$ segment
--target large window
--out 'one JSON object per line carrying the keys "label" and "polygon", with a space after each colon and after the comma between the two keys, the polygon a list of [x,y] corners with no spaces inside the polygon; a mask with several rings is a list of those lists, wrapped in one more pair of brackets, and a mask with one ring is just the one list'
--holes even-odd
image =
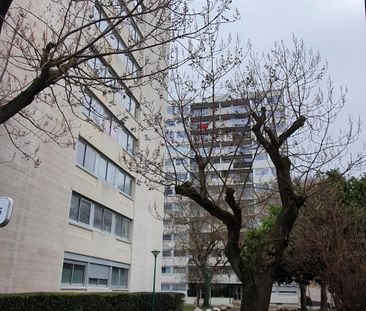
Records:
{"label": "large window", "polygon": [[113,267],[112,270],[112,287],[114,287],[127,288],[128,282],[128,269],[118,268]]}
{"label": "large window", "polygon": [[[134,58],[130,52],[128,52],[128,47],[122,39],[119,33],[114,29],[108,32],[105,36],[105,38],[113,49],[120,52],[118,55],[124,66],[125,72],[129,74],[133,77],[140,77],[141,69]],[[100,31],[103,32],[109,29],[113,28],[112,24],[103,10],[98,4],[95,7],[94,17],[98,20],[102,20],[96,24]],[[142,35],[133,20],[129,19],[126,19],[125,23],[128,30],[129,38],[129,42],[134,43],[138,42],[142,40]]]}
{"label": "large window", "polygon": [[114,233],[115,235],[124,239],[129,239],[130,225],[130,220],[127,219],[121,216],[116,216],[115,229]]}
{"label": "large window", "polygon": [[111,136],[114,140],[118,142],[121,147],[128,152],[132,152],[136,143],[136,140],[128,130],[122,125],[120,123],[103,105],[90,91],[85,91],[84,95],[83,104],[83,113],[104,131],[107,135]]}
{"label": "large window", "polygon": [[85,264],[75,263],[71,263],[65,262],[63,265],[62,275],[61,279],[61,283],[64,285],[75,286],[84,286],[85,284],[85,268],[86,268]]}
{"label": "large window", "polygon": [[86,225],[99,230],[105,233],[109,234],[113,234],[117,237],[128,240],[130,237],[130,228],[131,220],[94,202],[88,200],[82,197],[78,193],[73,193],[72,196],[69,217],[70,220]]}
{"label": "large window", "polygon": [[121,80],[117,73],[113,70],[111,66],[105,63],[104,60],[97,58],[93,58],[88,61],[89,66],[90,66],[98,77],[100,79],[107,85],[112,89],[113,95],[113,100],[117,103],[121,105],[129,111],[131,115],[136,116],[137,108],[138,104]]}
{"label": "large window", "polygon": [[171,267],[167,266],[163,266],[162,269],[162,273],[165,274],[170,274],[172,270]]}
{"label": "large window", "polygon": [[76,163],[84,168],[92,174],[105,181],[115,187],[121,192],[130,196],[132,195],[132,178],[124,171],[112,162],[99,152],[85,142],[79,139],[77,146],[76,155]]}
{"label": "large window", "polygon": [[[64,260],[61,279],[61,286],[66,287],[96,287],[122,289],[128,289],[128,274],[129,272],[128,265],[120,263],[116,263],[102,259],[94,259],[96,258],[80,255],[70,255],[73,257],[78,257],[77,261],[66,258]],[[68,255],[72,253],[64,253]]]}

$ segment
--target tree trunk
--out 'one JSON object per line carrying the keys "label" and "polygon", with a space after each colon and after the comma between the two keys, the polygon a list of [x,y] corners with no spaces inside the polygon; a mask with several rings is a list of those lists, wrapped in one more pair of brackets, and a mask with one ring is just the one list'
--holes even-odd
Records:
{"label": "tree trunk", "polygon": [[299,284],[300,288],[300,303],[301,307],[300,310],[303,311],[307,311],[306,302],[307,298],[306,300],[306,291],[307,285],[306,285],[302,283]]}
{"label": "tree trunk", "polygon": [[201,292],[200,291],[200,285],[198,282],[196,285],[196,297],[197,301],[196,302],[196,306],[199,307],[200,301]]}
{"label": "tree trunk", "polygon": [[204,278],[204,289],[203,287],[204,293],[204,298],[202,307],[206,307],[206,308],[210,307],[211,286],[210,273],[210,272],[205,269]]}
{"label": "tree trunk", "polygon": [[321,306],[320,311],[327,311],[328,309],[327,293],[326,284],[324,282],[320,282],[321,292]]}
{"label": "tree trunk", "polygon": [[271,270],[270,268],[267,272],[259,274],[249,275],[244,276],[245,280],[242,286],[243,292],[242,290],[241,307],[240,311],[268,311],[270,300],[273,283],[273,279]]}

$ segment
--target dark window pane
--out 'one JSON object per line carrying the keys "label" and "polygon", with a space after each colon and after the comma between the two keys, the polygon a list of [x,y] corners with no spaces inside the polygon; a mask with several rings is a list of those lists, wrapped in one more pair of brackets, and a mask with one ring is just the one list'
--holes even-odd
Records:
{"label": "dark window pane", "polygon": [[116,216],[115,234],[116,235],[120,237],[122,237],[122,217],[118,216]]}
{"label": "dark window pane", "polygon": [[86,201],[82,199],[81,198],[80,202],[79,222],[81,222],[85,224],[89,224],[90,222],[90,215],[91,203]]}
{"label": "dark window pane", "polygon": [[103,212],[103,208],[100,207],[95,205],[94,212],[94,219],[93,226],[96,228],[100,230],[102,230],[102,222]]}
{"label": "dark window pane", "polygon": [[73,274],[72,284],[81,285],[85,284],[84,283],[84,274],[85,266],[81,265],[74,265],[74,269]]}
{"label": "dark window pane", "polygon": [[128,239],[129,237],[129,229],[130,221],[127,219],[123,218],[122,225],[122,237]]}
{"label": "dark window pane", "polygon": [[106,210],[104,210],[103,217],[103,231],[109,232],[109,233],[111,232],[112,220],[112,213]]}
{"label": "dark window pane", "polygon": [[127,174],[125,180],[125,185],[124,192],[129,195],[131,195],[131,176],[130,178]]}
{"label": "dark window pane", "polygon": [[87,145],[86,150],[84,165],[84,168],[93,173],[94,173],[95,168],[96,154],[95,150],[88,146]]}
{"label": "dark window pane", "polygon": [[79,141],[78,142],[76,146],[76,163],[82,166],[83,166],[84,162],[84,157],[86,145],[83,142]]}
{"label": "dark window pane", "polygon": [[114,287],[118,287],[119,285],[119,269],[114,267],[113,266],[112,273],[112,286]]}
{"label": "dark window pane", "polygon": [[99,157],[98,162],[98,169],[97,176],[103,180],[107,179],[106,178],[106,176],[107,162],[105,158]]}
{"label": "dark window pane", "polygon": [[125,288],[127,288],[128,278],[128,270],[126,269],[120,269],[120,279],[119,286]]}
{"label": "dark window pane", "polygon": [[78,221],[79,206],[79,202],[80,198],[77,196],[73,194],[72,193],[71,205],[70,207],[69,218],[73,220]]}
{"label": "dark window pane", "polygon": [[115,185],[116,166],[113,164],[109,162],[108,164],[107,173],[107,182],[113,185]]}
{"label": "dark window pane", "polygon": [[115,183],[117,187],[120,191],[124,192],[124,186],[125,178],[125,174],[124,174],[120,171],[118,170],[116,173],[116,181]]}
{"label": "dark window pane", "polygon": [[63,266],[61,282],[63,284],[71,284],[72,271],[73,265],[68,263],[64,263]]}

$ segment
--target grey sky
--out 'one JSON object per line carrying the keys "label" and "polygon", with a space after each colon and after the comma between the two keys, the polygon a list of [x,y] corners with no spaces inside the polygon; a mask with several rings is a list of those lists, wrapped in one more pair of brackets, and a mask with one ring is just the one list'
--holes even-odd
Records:
{"label": "grey sky", "polygon": [[256,51],[270,50],[275,40],[280,41],[290,42],[293,35],[304,40],[307,46],[319,51],[324,59],[328,59],[329,67],[329,74],[337,86],[347,86],[348,90],[347,103],[343,120],[349,112],[354,118],[359,115],[364,124],[361,140],[366,143],[366,25],[364,9],[364,0],[233,0],[233,7],[237,8],[241,15],[241,20],[231,25],[225,27],[225,31],[229,31],[234,35],[238,32],[239,36],[244,44],[249,38]]}

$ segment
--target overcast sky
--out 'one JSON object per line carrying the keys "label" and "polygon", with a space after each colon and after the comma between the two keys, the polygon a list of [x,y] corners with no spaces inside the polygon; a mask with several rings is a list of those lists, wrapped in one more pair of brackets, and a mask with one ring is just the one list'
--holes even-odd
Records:
{"label": "overcast sky", "polygon": [[255,50],[260,51],[265,51],[271,48],[275,40],[280,41],[290,42],[293,35],[304,40],[307,46],[319,51],[324,59],[328,59],[329,67],[329,74],[336,85],[347,86],[348,90],[347,102],[345,114],[351,113],[355,117],[360,114],[363,127],[362,141],[366,143],[366,31],[364,0],[233,0],[233,7],[238,8],[242,18],[234,24],[225,27],[225,31],[229,31],[234,35],[240,30],[238,34],[244,44],[249,38]]}

